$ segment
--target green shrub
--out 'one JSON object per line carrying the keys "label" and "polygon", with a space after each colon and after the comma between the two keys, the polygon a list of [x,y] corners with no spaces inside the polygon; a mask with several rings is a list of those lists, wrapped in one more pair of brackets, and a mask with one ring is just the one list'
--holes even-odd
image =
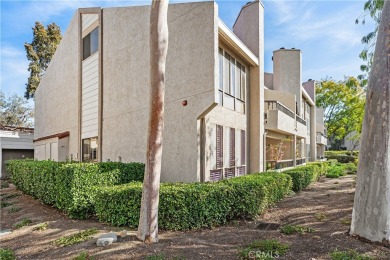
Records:
{"label": "green shrub", "polygon": [[239,252],[240,258],[241,259],[252,259],[271,260],[277,258],[284,255],[287,251],[289,249],[289,245],[283,244],[276,240],[255,240],[250,244]]}
{"label": "green shrub", "polygon": [[329,159],[326,161],[328,164],[328,166],[334,166],[339,162],[335,159]]}
{"label": "green shrub", "polygon": [[322,161],[324,162],[308,162],[307,164],[308,166],[313,165],[315,165],[319,167],[320,169],[320,175],[323,176],[321,175],[326,175],[329,164],[327,161]]}
{"label": "green shrub", "polygon": [[328,173],[326,175],[327,178],[338,178],[346,175],[345,164],[341,164],[339,163],[334,166],[329,167],[328,169]]}
{"label": "green shrub", "polygon": [[0,259],[3,260],[12,260],[16,259],[13,251],[9,249],[0,248]]}
{"label": "green shrub", "polygon": [[13,183],[22,191],[39,199],[46,204],[53,205],[62,210],[66,211],[70,217],[79,218],[84,218],[93,213],[93,197],[97,186],[108,186],[143,180],[144,165],[140,163],[131,163],[127,164],[114,162],[90,163],[69,163],[49,161],[17,160],[11,160],[6,163],[8,172],[10,172]]}
{"label": "green shrub", "polygon": [[344,165],[345,171],[348,174],[356,174],[357,172],[357,165],[356,167],[355,163],[349,163]]}
{"label": "green shrub", "polygon": [[335,159],[340,163],[347,163],[354,162],[357,157],[351,156],[352,155],[343,154],[340,154],[336,155],[330,155],[326,157],[329,160]]}
{"label": "green shrub", "polygon": [[300,191],[304,189],[319,178],[321,174],[321,168],[316,165],[312,164],[310,165],[302,166],[289,170],[282,172],[291,176],[293,185],[292,189],[294,190],[292,191]]}
{"label": "green shrub", "polygon": [[[263,173],[261,174],[253,174],[213,183],[162,183],[160,187],[159,220],[159,227],[163,229],[178,230],[183,230],[206,227],[211,227],[224,224],[233,219],[240,218],[252,218],[257,215],[263,213],[265,209],[284,197],[289,191],[291,187],[291,178],[287,175],[280,173]],[[106,222],[117,226],[126,225],[134,228],[138,225],[143,183],[135,182],[129,184],[111,187],[100,187],[95,198],[95,205],[96,213],[100,221]]]}
{"label": "green shrub", "polygon": [[326,157],[336,155],[347,155],[357,157],[359,156],[359,151],[351,151],[347,150],[343,150],[341,151],[325,151],[325,155]]}

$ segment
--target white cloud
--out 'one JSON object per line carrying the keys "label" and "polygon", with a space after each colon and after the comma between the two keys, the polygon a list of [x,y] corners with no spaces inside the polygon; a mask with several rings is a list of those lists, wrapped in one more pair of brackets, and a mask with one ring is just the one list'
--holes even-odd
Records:
{"label": "white cloud", "polygon": [[15,93],[19,95],[23,95],[24,87],[28,77],[29,73],[27,70],[28,66],[28,62],[23,51],[11,46],[1,46],[1,71],[0,84],[2,87],[2,91],[7,95]]}

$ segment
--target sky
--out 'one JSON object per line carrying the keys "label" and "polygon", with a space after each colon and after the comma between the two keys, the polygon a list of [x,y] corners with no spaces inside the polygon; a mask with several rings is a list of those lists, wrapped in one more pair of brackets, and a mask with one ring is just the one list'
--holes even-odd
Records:
{"label": "sky", "polygon": [[[374,24],[369,20],[364,26],[360,24],[356,25],[355,21],[362,13],[364,1],[351,0],[315,1],[317,0],[301,1],[263,0],[265,11],[264,23],[265,31],[265,72],[272,72],[272,52],[282,47],[300,49],[302,53],[302,78],[303,82],[309,79],[321,80],[330,77],[336,80],[341,80],[346,76],[356,76],[360,74],[359,68],[362,63],[358,56],[363,47],[361,40],[362,36],[373,30]],[[36,20],[42,22],[46,25],[55,21],[60,27],[63,34],[77,8],[99,6],[103,7],[114,6],[145,5],[150,4],[150,1],[91,1],[87,0],[49,1],[35,0],[37,1],[0,0],[1,21],[0,44],[1,53],[0,60],[1,71],[0,80],[1,89],[8,97],[12,94],[24,95],[26,82],[29,75],[28,64],[23,43],[32,41],[32,29]],[[228,27],[232,28],[241,7],[249,1],[238,1],[216,0],[219,11],[219,16]],[[185,0],[176,2],[189,2]]]}

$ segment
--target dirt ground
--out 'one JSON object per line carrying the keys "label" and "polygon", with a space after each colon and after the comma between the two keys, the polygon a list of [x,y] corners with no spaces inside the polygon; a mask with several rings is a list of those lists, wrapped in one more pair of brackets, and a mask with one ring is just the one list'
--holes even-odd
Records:
{"label": "dirt ground", "polygon": [[[362,253],[366,253],[379,259],[390,259],[390,249],[383,246],[364,242],[347,235],[352,210],[354,191],[354,176],[346,176],[339,179],[322,179],[318,182],[311,185],[307,190],[286,198],[260,218],[255,221],[234,221],[231,225],[217,228],[183,232],[160,231],[160,242],[152,245],[146,245],[136,240],[134,230],[129,230],[129,234],[118,239],[117,243],[103,247],[97,247],[95,243],[99,234],[93,235],[94,239],[81,243],[65,247],[58,247],[52,243],[55,239],[91,228],[97,228],[101,233],[111,231],[118,232],[126,228],[111,227],[93,220],[82,221],[69,219],[61,212],[43,204],[27,195],[22,195],[6,200],[15,204],[1,209],[1,230],[8,229],[13,229],[13,225],[25,217],[33,220],[29,226],[14,230],[9,234],[0,236],[0,247],[12,249],[18,259],[71,259],[86,250],[94,259],[144,259],[148,256],[164,255],[168,259],[238,259],[239,250],[255,240],[264,239],[275,239],[290,246],[286,255],[277,259],[330,259],[329,253],[337,249],[342,250],[353,249]],[[315,232],[302,234],[284,235],[278,230],[263,230],[258,227],[261,222],[295,225],[299,225],[314,228]],[[1,189],[0,193],[4,194],[21,193],[11,184],[10,187]],[[49,228],[44,231],[33,231],[34,226],[47,221]],[[7,212],[13,206],[22,207],[21,211],[14,213]],[[325,217],[322,221],[318,220]]]}

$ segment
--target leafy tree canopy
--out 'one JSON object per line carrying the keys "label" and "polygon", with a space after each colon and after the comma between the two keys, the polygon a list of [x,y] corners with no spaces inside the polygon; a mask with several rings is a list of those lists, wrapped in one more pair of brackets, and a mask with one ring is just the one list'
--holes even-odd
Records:
{"label": "leafy tree canopy", "polygon": [[355,132],[360,136],[363,121],[365,102],[365,89],[362,85],[361,81],[353,77],[347,77],[341,81],[336,81],[332,79],[325,79],[318,84],[316,88],[316,106],[324,108],[325,112],[325,123],[328,136],[335,140],[342,140],[350,133]]}
{"label": "leafy tree canopy", "polygon": [[366,63],[360,66],[361,71],[365,73],[361,75],[360,74],[358,78],[363,81],[363,84],[366,85],[367,84],[367,80],[373,61],[375,42],[376,44],[377,35],[385,0],[367,0],[364,5],[364,12],[360,17],[356,19],[356,24],[361,23],[364,25],[367,17],[371,17],[374,21],[376,25],[374,31],[370,32],[366,35],[361,40],[365,47],[359,55],[359,57]]}
{"label": "leafy tree canopy", "polygon": [[25,47],[27,58],[30,61],[28,70],[30,73],[26,87],[25,98],[29,99],[34,97],[35,92],[40,82],[41,78],[44,74],[53,56],[58,45],[62,38],[61,33],[59,26],[54,23],[49,24],[46,28],[40,22],[36,22],[34,27],[32,27],[33,35],[33,39],[31,43],[25,43],[24,47]]}
{"label": "leafy tree canopy", "polygon": [[23,127],[33,127],[33,120],[34,114],[33,110],[29,104],[27,100],[22,97],[15,94],[6,99],[4,93],[0,90],[0,125],[4,126]]}

